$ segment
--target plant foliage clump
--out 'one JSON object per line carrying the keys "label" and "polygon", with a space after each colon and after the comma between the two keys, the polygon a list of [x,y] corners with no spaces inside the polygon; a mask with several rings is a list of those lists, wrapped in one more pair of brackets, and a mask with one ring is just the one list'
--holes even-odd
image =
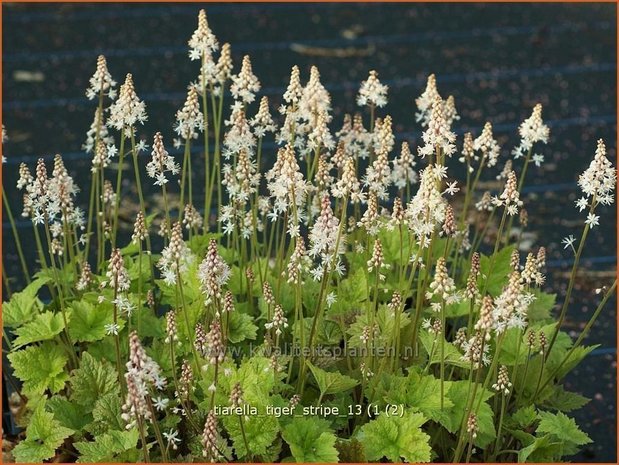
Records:
{"label": "plant foliage clump", "polygon": [[[519,127],[520,145],[506,155],[487,122],[480,134],[457,138],[451,126],[459,118],[453,97],[441,97],[433,74],[416,103],[416,120],[425,132],[415,154],[406,140],[397,149],[391,116],[383,113],[389,90],[372,70],[358,92],[359,114],[345,116],[341,130],[334,130],[330,96],[314,66],[304,86],[298,66],[293,68],[278,119],[271,116],[268,98],[255,99],[262,87],[247,55],[235,71],[228,43],[220,46],[201,10],[197,29],[189,41],[189,56],[200,68],[176,117],[173,143],[156,131],[150,149],[135,129],[147,122],[147,110],[129,73],[118,91],[102,55],[86,95],[98,105],[83,149],[92,156],[90,192],[84,211],[77,204],[79,190],[59,154],[50,173],[42,158],[33,172],[22,164],[17,187],[24,192],[24,216],[31,219],[38,252],[36,270],[21,257],[26,285],[3,304],[4,335],[10,350],[8,360],[21,385],[25,437],[12,451],[18,462],[54,460],[88,462],[178,461],[417,462],[522,461],[553,462],[568,458],[591,440],[569,415],[589,400],[565,389],[562,379],[595,348],[582,342],[615,289],[616,281],[599,290],[599,305],[576,339],[562,329],[588,233],[599,224],[598,210],[614,202],[615,171],[600,140],[591,165],[578,179],[582,195],[576,206],[588,213],[578,242],[572,235],[563,241],[575,260],[564,300],[544,289],[546,253],[542,246],[520,256],[527,217],[522,190],[528,169],[541,165],[544,157],[534,152],[551,137],[539,104]],[[127,225],[121,205],[124,178],[133,175],[139,201]],[[494,170],[500,173],[490,192],[482,192],[480,179]],[[156,195],[145,197],[143,185],[150,184]],[[452,176],[463,166],[464,180]],[[148,163],[139,154],[150,151]]]}

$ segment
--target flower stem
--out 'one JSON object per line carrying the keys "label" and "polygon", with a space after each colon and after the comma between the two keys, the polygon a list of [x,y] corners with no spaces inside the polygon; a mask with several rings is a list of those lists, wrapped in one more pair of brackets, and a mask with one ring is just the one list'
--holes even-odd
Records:
{"label": "flower stem", "polygon": [[111,244],[113,250],[116,246],[116,241],[118,229],[119,217],[118,219],[119,211],[120,199],[122,183],[122,175],[124,158],[124,154],[125,134],[123,129],[121,132],[121,139],[119,153],[118,174],[117,172],[116,192],[114,209],[113,218],[113,228]]}
{"label": "flower stem", "polygon": [[[568,284],[568,288],[566,294],[558,320],[549,343],[546,358],[550,355],[555,342],[566,315],[575,281],[576,274],[582,252],[590,229],[589,224],[586,223],[583,230],[570,275],[570,279]],[[596,204],[595,198],[594,197],[590,209],[590,214],[594,211]]]}
{"label": "flower stem", "polygon": [[[3,184],[2,189],[2,195],[4,206],[4,213],[6,213],[10,223],[14,239],[20,262],[21,267],[27,284],[30,284],[31,280],[30,276],[23,251],[20,238],[17,232],[16,224],[9,204],[7,198]],[[4,272],[4,266],[3,269]]]}
{"label": "flower stem", "polygon": [[[557,366],[540,387],[539,390],[543,390],[560,371],[563,366],[570,358],[573,353],[580,345],[597,319],[609,299],[614,293],[616,291],[617,281],[616,278],[589,320],[582,331],[579,336],[561,362]],[[537,395],[538,391],[534,394]]]}

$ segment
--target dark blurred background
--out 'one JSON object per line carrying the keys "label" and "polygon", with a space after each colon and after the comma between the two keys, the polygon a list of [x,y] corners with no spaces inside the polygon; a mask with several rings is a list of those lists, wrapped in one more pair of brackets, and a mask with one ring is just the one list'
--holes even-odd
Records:
{"label": "dark blurred background", "polygon": [[[551,127],[550,143],[536,150],[547,158],[542,168],[530,168],[524,200],[530,219],[528,243],[548,247],[548,289],[559,293],[558,302],[562,303],[572,257],[559,242],[570,233],[579,237],[584,219],[572,202],[578,197],[577,176],[591,161],[598,137],[606,140],[610,158],[616,165],[616,4],[173,4],[3,4],[3,119],[10,141],[4,146],[7,162],[3,167],[3,182],[14,214],[19,217],[22,202],[15,188],[19,162],[25,162],[33,169],[37,158],[62,153],[70,170],[84,191],[79,200],[87,204],[90,159],[80,148],[93,118],[94,104],[83,95],[95,67],[97,54],[104,53],[113,76],[120,84],[127,72],[133,73],[138,95],[146,101],[149,120],[137,133],[150,144],[154,132],[161,131],[169,142],[176,111],[184,102],[186,85],[197,77],[198,65],[187,58],[187,40],[195,28],[198,8],[206,7],[209,23],[221,43],[230,41],[236,67],[244,54],[251,54],[254,69],[274,109],[279,104],[293,64],[299,65],[305,83],[311,65],[318,65],[324,84],[333,95],[334,131],[340,128],[343,113],[357,111],[354,98],[359,84],[373,68],[389,87],[389,105],[381,112],[393,115],[395,132],[416,146],[421,135],[413,117],[413,99],[423,91],[428,73],[435,73],[442,96],[453,94],[462,119],[454,124],[459,133],[471,129],[478,136],[486,119],[492,122],[506,157],[518,142],[517,127],[538,101],[544,105],[544,118]],[[594,441],[574,460],[616,462],[616,299],[612,300],[587,342],[602,344],[567,380],[568,386],[593,400],[574,415]],[[590,237],[566,327],[577,336],[598,302],[592,289],[611,282],[616,268],[615,206],[602,210],[601,225]],[[3,261],[9,276],[20,276],[11,232],[5,216]],[[30,257],[34,259],[30,224],[18,219],[18,231]]]}

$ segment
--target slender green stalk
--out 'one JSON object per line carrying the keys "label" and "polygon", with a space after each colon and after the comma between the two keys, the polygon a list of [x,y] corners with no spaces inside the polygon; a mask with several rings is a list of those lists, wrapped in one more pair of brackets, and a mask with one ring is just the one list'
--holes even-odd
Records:
{"label": "slender green stalk", "polygon": [[99,172],[99,179],[97,187],[97,200],[100,204],[97,208],[97,222],[98,228],[97,239],[98,237],[97,246],[97,265],[96,269],[100,271],[105,255],[105,243],[106,241],[104,227],[105,203],[102,195],[104,186],[104,173],[102,168]]}
{"label": "slender green stalk", "polygon": [[112,221],[113,221],[113,227],[111,243],[112,251],[116,246],[116,241],[118,229],[119,217],[118,219],[120,201],[122,184],[122,177],[124,157],[125,153],[124,149],[125,139],[125,133],[123,129],[121,132],[121,137],[119,153],[119,158],[117,178],[116,185],[116,192],[114,210]]}
{"label": "slender green stalk", "polygon": [[[486,160],[486,152],[484,152],[480,161],[480,163],[474,179],[470,189],[469,197],[469,201],[474,195],[482,172],[485,166]],[[462,212],[464,216],[464,220],[466,219],[466,215],[467,211]],[[467,205],[467,210],[468,208],[468,203]]]}
{"label": "slender green stalk", "polygon": [[[333,251],[332,262],[325,265],[317,304],[317,308],[314,316],[308,342],[308,348],[312,349],[318,321],[321,315],[328,286],[328,282],[332,272],[337,263],[339,247],[345,222],[348,199],[347,194],[344,198],[342,206],[342,211],[339,224],[338,233],[336,240],[335,247]],[[306,364],[304,363],[302,367],[302,370],[299,378],[301,383],[300,388],[301,395],[305,384],[305,370]]]}
{"label": "slender green stalk", "polygon": [[494,446],[494,451],[492,457],[493,462],[495,460],[500,447],[503,424],[506,407],[506,396],[501,393],[501,402],[499,419],[496,438]]}
{"label": "slender green stalk", "polygon": [[149,394],[147,397],[147,403],[149,410],[151,414],[153,428],[158,445],[161,450],[163,462],[168,462],[167,449],[165,446],[158,423],[155,410],[152,403],[151,397]]}
{"label": "slender green stalk", "polygon": [[150,458],[148,450],[148,444],[146,438],[145,430],[142,418],[138,416],[137,420],[138,430],[140,434],[140,436],[144,458],[144,459],[146,463],[150,463]]}
{"label": "slender green stalk", "polygon": [[[215,362],[215,371],[213,385],[217,386],[218,377],[219,371],[219,363],[217,359]],[[215,396],[216,390],[211,391],[210,404],[210,410],[213,410],[215,403]]]}
{"label": "slender green stalk", "polygon": [[[90,188],[90,195],[89,210],[87,222],[87,226],[85,252],[84,260],[87,261],[90,250],[90,240],[92,228],[92,220],[93,214],[96,214],[96,206],[95,198],[98,185],[97,168],[92,173],[92,180]],[[98,98],[97,118],[95,130],[95,138],[93,147],[93,151],[97,151],[97,147],[100,137],[100,129],[102,124],[103,112],[103,77],[102,75],[101,84],[101,89]],[[97,234],[100,232],[97,228]]]}
{"label": "slender green stalk", "polygon": [[444,390],[445,376],[445,349],[446,331],[445,324],[446,326],[445,315],[445,299],[441,297],[441,308],[440,312],[441,324],[441,330],[440,351],[441,355],[440,366],[440,396],[441,398],[440,405],[442,411],[444,407],[444,400],[445,394]]}
{"label": "slender green stalk", "polygon": [[[525,178],[529,164],[531,159],[532,151],[532,146],[528,151],[524,163],[522,171],[519,178],[518,185],[518,192],[521,192],[523,187]],[[511,216],[508,223],[507,230],[507,235],[505,241],[506,244],[509,240],[509,235],[513,224],[514,216]]]}
{"label": "slender green stalk", "polygon": [[470,463],[470,461],[472,454],[473,445],[473,441],[472,432],[469,436],[468,444],[468,448],[467,452],[466,459],[465,463]]}
{"label": "slender green stalk", "polygon": [[246,451],[246,455],[250,460],[251,461],[252,460],[252,456],[250,452],[249,444],[247,439],[242,415],[238,415],[239,425],[243,440]]}
{"label": "slender green stalk", "polygon": [[432,267],[433,246],[435,241],[436,231],[433,231],[427,251],[425,261],[424,261],[426,272],[424,279],[418,278],[417,288],[415,314],[412,342],[411,346],[417,355],[417,349],[418,323],[421,316],[421,308],[425,298],[426,290],[430,277],[429,271]]}
{"label": "slender green stalk", "polygon": [[[526,384],[526,378],[528,373],[528,369],[529,363],[531,356],[532,346],[528,344],[527,353],[527,357],[525,361],[525,365],[523,375],[523,384],[522,389],[523,391]],[[515,390],[515,384],[517,380],[517,379],[514,375],[514,392]]]}
{"label": "slender green stalk", "polygon": [[[172,369],[173,380],[176,392],[180,392],[178,379],[176,371],[176,357],[175,353],[174,348],[175,341],[170,340],[169,345],[170,343],[171,370]],[[188,420],[191,426],[196,434],[200,434],[201,430],[195,422],[191,409],[187,402],[181,397],[179,397],[179,401],[185,412]]]}
{"label": "slender green stalk", "polygon": [[[214,130],[215,145],[214,152],[214,164],[207,190],[207,197],[206,202],[208,205],[208,210],[210,213],[212,195],[215,188],[215,179],[217,179],[217,193],[218,203],[217,216],[219,219],[219,214],[221,209],[223,197],[221,179],[221,155],[220,144],[221,122],[223,109],[224,91],[225,89],[222,83],[222,87],[218,102],[215,101],[215,97],[211,88],[211,102],[213,110]],[[221,233],[221,223],[217,223],[218,233]]]}
{"label": "slender green stalk", "polygon": [[[10,284],[9,279],[6,273],[6,268],[4,264],[4,259],[2,259],[2,276],[4,285],[6,290],[6,295],[4,295],[10,299],[12,295],[11,287]],[[10,344],[6,346],[11,350],[10,345]]]}
{"label": "slender green stalk", "polygon": [[[131,138],[131,142],[132,148],[134,169],[138,194],[140,205],[140,209],[143,216],[146,221],[146,213],[142,187],[141,183],[141,179],[138,161],[138,153],[135,142],[135,137],[132,132]],[[147,255],[148,253],[149,261],[150,275],[153,282],[154,280],[154,265],[152,259],[152,250],[151,246],[150,235],[146,235]]]}
{"label": "slender green stalk", "polygon": [[[546,357],[549,356],[553,348],[559,332],[565,318],[571,297],[577,271],[580,260],[590,228],[589,224],[585,224],[580,240],[570,275],[568,287],[558,320],[549,343]],[[590,209],[590,214],[594,211],[596,204],[595,198],[594,197]]]}
{"label": "slender green stalk", "polygon": [[493,253],[490,259],[490,262],[488,270],[481,295],[485,295],[488,287],[489,280],[492,274],[496,260],[496,257],[501,240],[502,234],[506,219],[507,213],[507,208],[505,208],[502,216],[494,246]]}
{"label": "slender green stalk", "polygon": [[570,358],[573,353],[580,345],[601,313],[610,297],[616,292],[617,280],[615,279],[612,285],[605,294],[604,297],[583,329],[579,336],[565,356],[562,360],[535,393],[534,398],[540,390],[544,389],[559,372],[564,365]]}
{"label": "slender green stalk", "polygon": [[[209,222],[210,200],[209,192],[210,170],[209,132],[209,117],[207,99],[207,92],[206,79],[202,79],[202,94],[203,132],[205,156],[205,169],[204,186],[205,190],[204,201],[204,223],[205,231],[209,231]],[[206,54],[202,54],[202,67],[204,70],[206,63]]]}
{"label": "slender green stalk", "polygon": [[138,242],[138,292],[137,315],[137,332],[139,336],[141,329],[141,324],[142,302],[142,242],[140,239]]}
{"label": "slender green stalk", "polygon": [[428,361],[422,373],[422,375],[426,375],[428,372],[432,363],[432,361],[434,357],[437,344],[436,343],[436,338],[434,338],[432,344],[430,351],[428,355]]}
{"label": "slender green stalk", "polygon": [[466,161],[466,184],[465,199],[463,205],[462,215],[460,221],[460,227],[462,228],[466,222],[467,218],[468,211],[468,207],[473,193],[471,189],[471,170],[470,172],[471,167],[469,158],[467,156]]}
{"label": "slender green stalk", "polygon": [[[473,391],[467,402],[467,408],[465,409],[461,424],[458,442],[454,455],[453,462],[459,462],[463,451],[462,448],[464,444],[464,435],[467,416],[471,413],[477,414],[481,405],[483,395],[479,397],[476,408],[472,409],[475,402],[476,395],[479,384],[479,377],[481,373],[481,366],[477,371],[475,383],[473,385]],[[483,392],[487,387],[498,363],[498,358],[505,334],[504,332],[499,335],[496,344],[495,353],[483,384],[481,387]],[[483,354],[485,341],[485,332],[482,336],[482,345],[480,353]]]}
{"label": "slender green stalk", "polygon": [[[118,331],[114,331],[114,338],[116,361],[116,365],[119,385],[124,396],[124,386],[122,372],[122,363],[120,347],[120,342],[119,338]],[[116,303],[118,295],[118,287],[117,282],[114,288],[113,318],[114,326],[118,328],[118,307]]]}
{"label": "slender green stalk", "polygon": [[4,212],[9,220],[12,231],[19,259],[23,274],[27,284],[30,284],[31,280],[30,276],[23,251],[21,242],[19,234],[18,234],[15,221],[5,192],[4,185],[2,187],[2,195],[4,206]]}
{"label": "slender green stalk", "polygon": [[[87,223],[86,239],[86,243],[84,251],[84,260],[87,261],[89,253],[90,245],[90,241],[92,226],[92,218],[96,209],[95,204],[95,199],[97,191],[98,176],[96,168],[91,174],[90,192],[89,207]],[[98,234],[98,227],[97,232]]]}
{"label": "slender green stalk", "polygon": [[165,218],[168,234],[171,230],[171,223],[169,205],[168,201],[167,190],[165,184],[162,187],[162,194],[164,203],[165,217]]}
{"label": "slender green stalk", "polygon": [[[48,270],[47,262],[44,251],[39,231],[35,223],[33,221],[32,225],[35,238],[35,241],[40,263],[43,270]],[[56,291],[53,285],[49,284],[48,288],[53,299],[57,298],[56,297]]]}
{"label": "slender green stalk", "polygon": [[178,221],[182,223],[182,218],[184,210],[185,203],[184,199],[185,195],[185,187],[187,183],[187,176],[189,168],[190,160],[190,146],[188,138],[185,142],[184,155],[183,160],[181,180],[180,197],[178,216]]}

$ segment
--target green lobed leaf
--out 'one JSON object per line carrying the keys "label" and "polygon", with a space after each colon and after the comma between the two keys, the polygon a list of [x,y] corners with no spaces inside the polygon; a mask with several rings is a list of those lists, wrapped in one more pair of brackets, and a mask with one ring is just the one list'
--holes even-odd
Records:
{"label": "green lobed leaf", "polygon": [[49,340],[52,339],[61,332],[65,327],[62,314],[49,312],[37,314],[34,319],[14,331],[17,337],[14,342],[14,348],[19,348],[31,343]]}
{"label": "green lobed leaf", "polygon": [[16,462],[21,463],[27,463],[40,462],[52,458],[55,454],[56,449],[73,433],[73,430],[62,426],[59,422],[55,420],[53,414],[45,411],[43,403],[34,412],[30,419],[26,432],[26,439],[17,444],[13,451]]}
{"label": "green lobed leaf", "polygon": [[354,387],[360,383],[356,380],[338,372],[329,372],[317,367],[310,362],[306,361],[317,383],[322,395],[334,394],[346,391]]}
{"label": "green lobed leaf", "polygon": [[244,396],[247,402],[253,405],[265,405],[274,386],[275,382],[273,371],[270,367],[271,363],[269,358],[257,356],[243,360],[236,374],[236,381],[240,382],[244,392]]}
{"label": "green lobed leaf", "polygon": [[282,450],[283,442],[281,437],[277,437],[272,443],[265,453],[260,456],[260,461],[263,463],[274,463],[280,461],[279,458],[281,454]]}
{"label": "green lobed leaf", "polygon": [[23,383],[22,389],[24,394],[28,396],[34,396],[42,394],[48,389],[53,393],[60,391],[63,387],[68,377],[64,370],[68,358],[62,347],[49,342],[46,342],[40,345],[34,346],[8,354],[8,357],[15,374]]}
{"label": "green lobed leaf", "polygon": [[577,445],[584,445],[592,442],[588,435],[581,430],[579,428],[574,419],[570,418],[561,412],[555,414],[548,412],[539,412],[537,417],[541,420],[536,430],[537,433],[548,433],[553,435],[559,440]]}
{"label": "green lobed leaf", "polygon": [[555,307],[557,294],[550,294],[542,292],[536,288],[532,292],[535,297],[534,301],[528,306],[527,315],[528,319],[532,322],[541,320],[545,320],[551,317],[551,310]]}
{"label": "green lobed leaf", "polygon": [[555,461],[557,448],[557,444],[552,442],[550,434],[535,439],[528,446],[524,447],[518,451],[518,462],[523,463],[530,459],[536,462],[545,462],[549,463]]}
{"label": "green lobed leaf", "polygon": [[93,421],[85,428],[94,435],[101,434],[109,430],[124,430],[125,426],[125,422],[121,418],[121,401],[117,391],[114,391],[102,396],[96,401],[92,410]]}
{"label": "green lobed leaf", "polygon": [[289,446],[294,459],[299,463],[310,463],[314,462],[323,463],[333,463],[338,462],[338,453],[335,447],[336,435],[329,429],[329,421],[315,417],[296,417],[289,424],[284,427],[282,434],[283,438]]}
{"label": "green lobed leaf", "polygon": [[528,351],[527,344],[527,334],[518,328],[508,328],[503,334],[503,341],[500,347],[499,360],[501,364],[509,366],[520,365],[526,363]]}
{"label": "green lobed leaf", "polygon": [[[429,364],[440,364],[441,358],[441,354],[440,341],[439,337],[435,336],[424,329],[419,331],[419,338],[428,355],[432,353],[432,357]],[[460,351],[451,343],[446,341],[444,348],[444,356],[445,364],[454,365],[461,368],[470,369],[470,362],[463,360]]]}
{"label": "green lobed leaf", "polygon": [[[532,398],[535,393],[542,368],[543,368],[545,373],[548,373],[548,367],[544,363],[544,369],[542,364],[543,359],[542,355],[538,353],[529,360],[528,367],[526,374],[524,369],[519,370],[516,377],[512,382],[519,397],[525,399],[529,402],[533,402]],[[546,399],[552,395],[553,389],[552,385],[548,384],[536,394],[535,401],[537,405],[543,403]]]}
{"label": "green lobed leaf", "polygon": [[502,291],[503,287],[507,284],[508,278],[511,271],[511,255],[514,248],[512,245],[499,250],[494,256],[490,257],[482,254],[480,262],[480,277],[478,281],[480,285],[480,291],[486,286],[486,292],[494,297],[498,296]]}
{"label": "green lobed leaf", "polygon": [[258,328],[253,322],[253,318],[249,315],[237,311],[230,313],[229,321],[229,334],[228,338],[231,343],[238,343],[247,339],[252,340],[256,339]]}
{"label": "green lobed leaf", "polygon": [[364,446],[367,460],[379,460],[384,457],[393,462],[399,462],[403,459],[408,462],[417,463],[431,461],[430,436],[422,431],[421,427],[427,420],[422,414],[407,412],[402,416],[389,416],[382,414],[361,427],[357,437]]}
{"label": "green lobed leaf", "polygon": [[[379,326],[380,334],[378,342],[384,346],[390,345],[396,333],[396,316],[395,311],[388,306],[383,304],[379,308],[376,315],[376,320]],[[405,312],[401,312],[399,315],[399,328],[400,332],[404,328],[410,324],[410,316]]]}
{"label": "green lobed leaf", "polygon": [[[557,374],[557,378],[560,379],[567,375],[570,371],[576,367],[586,356],[594,350],[600,346],[598,344],[590,346],[577,346],[560,368]],[[552,351],[550,355],[552,357]],[[564,359],[561,357],[561,361]]]}
{"label": "green lobed leaf", "polygon": [[[89,343],[88,347],[88,351],[95,359],[102,360],[106,360],[115,365],[116,361],[115,348],[115,342],[113,336],[109,336],[99,341]],[[123,353],[128,345],[128,338],[124,338],[120,337],[120,345],[121,353]],[[121,331],[126,326],[126,322],[119,318],[118,323]]]}
{"label": "green lobed leaf", "polygon": [[369,383],[369,387],[366,391],[369,401],[383,407],[387,404],[407,404],[407,394],[406,390],[408,382],[407,377],[399,376],[383,372],[370,378]]}
{"label": "green lobed leaf", "polygon": [[98,361],[87,352],[83,352],[81,360],[80,367],[72,372],[70,382],[72,389],[71,400],[85,406],[94,407],[96,401],[104,395],[114,392],[119,393],[118,376],[114,367],[105,360]]}
{"label": "green lobed leaf", "polygon": [[[342,333],[339,324],[333,321],[324,320],[321,324],[317,325],[315,336],[316,344],[324,348],[328,346],[338,346],[342,338]],[[306,330],[305,334],[308,335],[311,331],[311,324]],[[304,321],[309,322],[309,318]]]}
{"label": "green lobed leaf", "polygon": [[422,376],[412,370],[408,377],[408,384],[406,388],[406,404],[416,411],[420,411],[427,417],[442,424],[447,421],[448,411],[455,405],[449,397],[449,391],[451,386],[446,382],[444,386],[445,398],[441,407],[441,401],[440,380],[431,375]]}
{"label": "green lobed leaf", "polygon": [[106,306],[96,307],[85,300],[73,302],[71,306],[71,320],[69,323],[69,332],[72,338],[79,342],[91,342],[103,339],[106,335],[105,325],[113,322],[113,314],[110,307]]}
{"label": "green lobed leaf", "polygon": [[73,263],[68,263],[67,265],[60,268],[56,267],[49,267],[42,269],[35,274],[35,278],[44,280],[45,283],[54,283],[61,282],[66,284],[68,288],[72,288],[75,281],[75,267]]}
{"label": "green lobed leaf", "polygon": [[579,409],[588,403],[590,399],[574,392],[565,391],[561,385],[555,387],[552,395],[545,401],[544,406],[564,412],[568,412],[574,410]]}
{"label": "green lobed leaf", "polygon": [[335,446],[338,451],[341,463],[366,463],[368,462],[364,452],[364,446],[358,439],[354,437],[350,439],[346,439],[338,438]]}
{"label": "green lobed leaf", "polygon": [[[320,292],[320,283],[311,279],[306,279],[301,287],[301,295],[302,303],[306,309],[316,309],[318,306],[318,300]],[[291,285],[285,284],[281,288],[278,301],[282,306],[285,311],[291,314],[294,312],[295,306],[295,290]],[[324,302],[322,304],[326,306]]]}
{"label": "green lobed leaf", "polygon": [[247,278],[244,270],[241,270],[237,265],[233,265],[229,268],[231,268],[230,278],[228,284],[229,289],[234,295],[238,296],[247,294]]}
{"label": "green lobed leaf", "polygon": [[64,397],[57,395],[48,400],[46,403],[47,408],[53,413],[55,419],[63,426],[78,432],[81,432],[87,424],[91,422],[93,418],[91,414],[87,411],[85,407],[70,401]]}
{"label": "green lobed leaf", "polygon": [[446,318],[456,318],[468,315],[471,310],[471,306],[470,299],[462,299],[458,301],[458,302],[446,305],[445,308],[445,314]]}
{"label": "green lobed leaf", "polygon": [[394,264],[407,266],[412,254],[410,244],[410,233],[407,227],[402,227],[402,235],[400,238],[400,230],[397,228],[393,230],[389,230],[388,228],[382,228],[379,232],[378,236],[381,240],[385,262]]}
{"label": "green lobed leaf", "polygon": [[[268,415],[264,412],[259,412],[262,414],[245,417],[233,416],[225,416],[223,420],[225,427],[233,441],[235,451],[238,458],[248,457],[267,454],[266,453],[277,437],[279,430],[279,425],[277,420],[273,415]],[[243,425],[246,439],[249,446],[249,452],[246,448],[239,421],[243,421]]]}
{"label": "green lobed leaf", "polygon": [[[482,385],[478,385],[473,405],[477,406],[479,403],[479,410],[477,410],[478,432],[474,444],[482,448],[486,447],[496,436],[494,425],[494,415],[490,405],[486,402],[495,394],[487,389],[482,389]],[[467,404],[470,393],[469,388],[469,383],[466,379],[465,380],[445,383],[449,386],[449,398],[454,404],[453,408],[448,412],[447,420],[443,424],[449,432],[453,433],[459,430],[461,425],[462,420],[467,411]]]}
{"label": "green lobed leaf", "polygon": [[223,234],[211,233],[207,233],[209,234],[194,235],[186,242],[191,251],[199,257],[203,257],[206,253],[211,239],[219,239]]}
{"label": "green lobed leaf", "polygon": [[339,283],[337,291],[337,300],[331,307],[327,309],[327,317],[332,318],[345,315],[355,310],[360,308],[360,304],[367,300],[367,279],[363,267],[359,267],[346,278]]}
{"label": "green lobed leaf", "polygon": [[19,292],[14,293],[9,301],[2,304],[2,315],[3,325],[7,327],[18,327],[32,320],[33,317],[41,311],[43,304],[37,296],[38,290],[50,280],[44,277],[36,277],[26,288]]}
{"label": "green lobed leaf", "polygon": [[162,340],[166,338],[165,325],[165,318],[158,318],[150,308],[146,307],[142,307],[136,309],[131,315],[133,327],[138,327],[138,321],[139,323],[139,334],[142,339],[151,337],[157,340]]}
{"label": "green lobed leaf", "polygon": [[97,435],[94,441],[85,442],[77,442],[74,444],[80,455],[77,463],[84,463],[111,462],[120,454],[136,447],[138,442],[139,434],[136,428],[126,431],[111,431],[102,435]]}
{"label": "green lobed leaf", "polygon": [[522,428],[526,428],[531,425],[536,421],[537,417],[537,413],[535,408],[532,404],[519,409],[510,417],[510,421],[513,421],[518,427]]}

